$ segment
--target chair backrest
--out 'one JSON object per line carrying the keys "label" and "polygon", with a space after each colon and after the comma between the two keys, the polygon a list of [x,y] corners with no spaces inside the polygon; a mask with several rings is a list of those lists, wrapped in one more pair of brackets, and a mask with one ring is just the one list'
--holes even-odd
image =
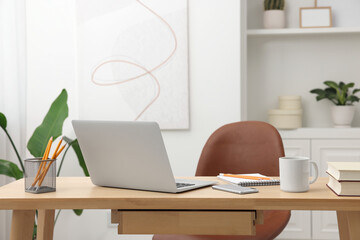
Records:
{"label": "chair backrest", "polygon": [[252,121],[246,121],[242,122],[238,122],[225,125],[216,130],[209,138],[203,149],[197,168],[196,176],[215,176],[221,173],[260,173],[269,176],[279,176],[279,157],[284,156],[284,150],[282,140],[277,130],[271,125],[264,122]]}

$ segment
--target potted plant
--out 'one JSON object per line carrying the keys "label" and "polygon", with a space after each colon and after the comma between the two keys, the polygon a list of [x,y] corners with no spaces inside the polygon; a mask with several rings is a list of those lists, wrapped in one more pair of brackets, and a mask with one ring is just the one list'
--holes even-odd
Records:
{"label": "potted plant", "polygon": [[327,99],[334,103],[332,107],[332,118],[334,126],[339,128],[350,127],[354,116],[355,110],[354,102],[359,102],[360,99],[355,94],[360,91],[360,89],[353,89],[351,92],[350,88],[353,88],[355,84],[351,83],[346,84],[342,82],[337,83],[333,81],[325,81],[324,84],[329,87],[322,89],[314,89],[309,92],[312,93],[317,94],[316,100],[319,101],[323,99]]}
{"label": "potted plant", "polygon": [[[45,150],[49,137],[53,136],[54,140],[62,135],[62,130],[65,119],[68,117],[68,107],[67,102],[68,96],[67,92],[64,88],[51,105],[42,123],[37,127],[27,144],[27,149],[33,157],[38,157],[42,156]],[[23,178],[26,174],[22,159],[25,158],[20,156],[19,152],[16,147],[7,128],[7,117],[0,111],[0,130],[2,130],[8,138],[15,152],[19,165],[19,166],[12,161],[0,159],[0,175],[11,177],[17,180]],[[62,155],[57,174],[59,176],[66,154],[71,147],[74,151],[77,159],[85,175],[90,176],[88,171],[79,145],[77,139],[73,140],[63,135],[63,140],[67,143],[67,147]],[[83,210],[79,209],[74,209],[74,213],[79,216],[81,215]],[[36,239],[36,230],[37,226],[35,223],[34,230],[33,239]],[[61,210],[59,210],[56,216],[55,222],[58,217]]]}
{"label": "potted plant", "polygon": [[280,28],[284,28],[285,26],[285,15],[284,10],[285,4],[285,0],[264,0],[264,28],[269,29]]}

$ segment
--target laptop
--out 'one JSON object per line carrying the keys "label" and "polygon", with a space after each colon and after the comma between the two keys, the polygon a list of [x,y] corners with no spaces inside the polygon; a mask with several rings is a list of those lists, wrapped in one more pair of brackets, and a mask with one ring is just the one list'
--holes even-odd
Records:
{"label": "laptop", "polygon": [[93,121],[73,120],[72,124],[85,160],[93,184],[100,186],[164,192],[177,193],[216,184],[214,181],[207,181],[184,179],[175,179],[170,164],[166,151],[159,126],[156,122],[137,122],[115,121]]}

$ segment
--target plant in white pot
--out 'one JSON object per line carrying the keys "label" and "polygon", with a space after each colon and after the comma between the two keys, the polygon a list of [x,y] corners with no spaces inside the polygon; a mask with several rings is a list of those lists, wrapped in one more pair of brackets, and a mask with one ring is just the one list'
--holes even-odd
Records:
{"label": "plant in white pot", "polygon": [[285,4],[285,0],[264,0],[264,28],[269,29],[280,28],[284,28],[285,26],[285,14],[284,10]]}
{"label": "plant in white pot", "polygon": [[355,106],[352,104],[355,102],[359,102],[360,99],[355,94],[360,91],[360,89],[353,89],[351,92],[350,88],[353,88],[355,84],[351,83],[346,84],[342,82],[337,83],[333,81],[325,81],[324,84],[329,87],[322,89],[314,89],[309,92],[312,93],[317,94],[316,100],[319,101],[323,99],[327,99],[331,101],[334,105],[331,110],[332,112],[332,118],[334,127],[342,128],[346,128],[351,127],[351,123],[353,119],[355,111]]}

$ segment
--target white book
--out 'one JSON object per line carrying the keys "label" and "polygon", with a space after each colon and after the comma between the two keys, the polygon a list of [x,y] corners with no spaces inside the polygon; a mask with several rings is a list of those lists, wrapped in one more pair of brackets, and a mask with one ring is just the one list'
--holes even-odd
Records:
{"label": "white book", "polygon": [[330,174],[329,179],[327,186],[337,194],[337,195],[342,196],[360,196],[360,181],[347,181],[349,180],[343,181],[339,181],[334,178],[333,178]]}
{"label": "white book", "polygon": [[345,180],[352,181],[359,181],[360,179],[360,162],[328,162],[328,166],[327,173],[337,180],[342,181],[347,181]]}

